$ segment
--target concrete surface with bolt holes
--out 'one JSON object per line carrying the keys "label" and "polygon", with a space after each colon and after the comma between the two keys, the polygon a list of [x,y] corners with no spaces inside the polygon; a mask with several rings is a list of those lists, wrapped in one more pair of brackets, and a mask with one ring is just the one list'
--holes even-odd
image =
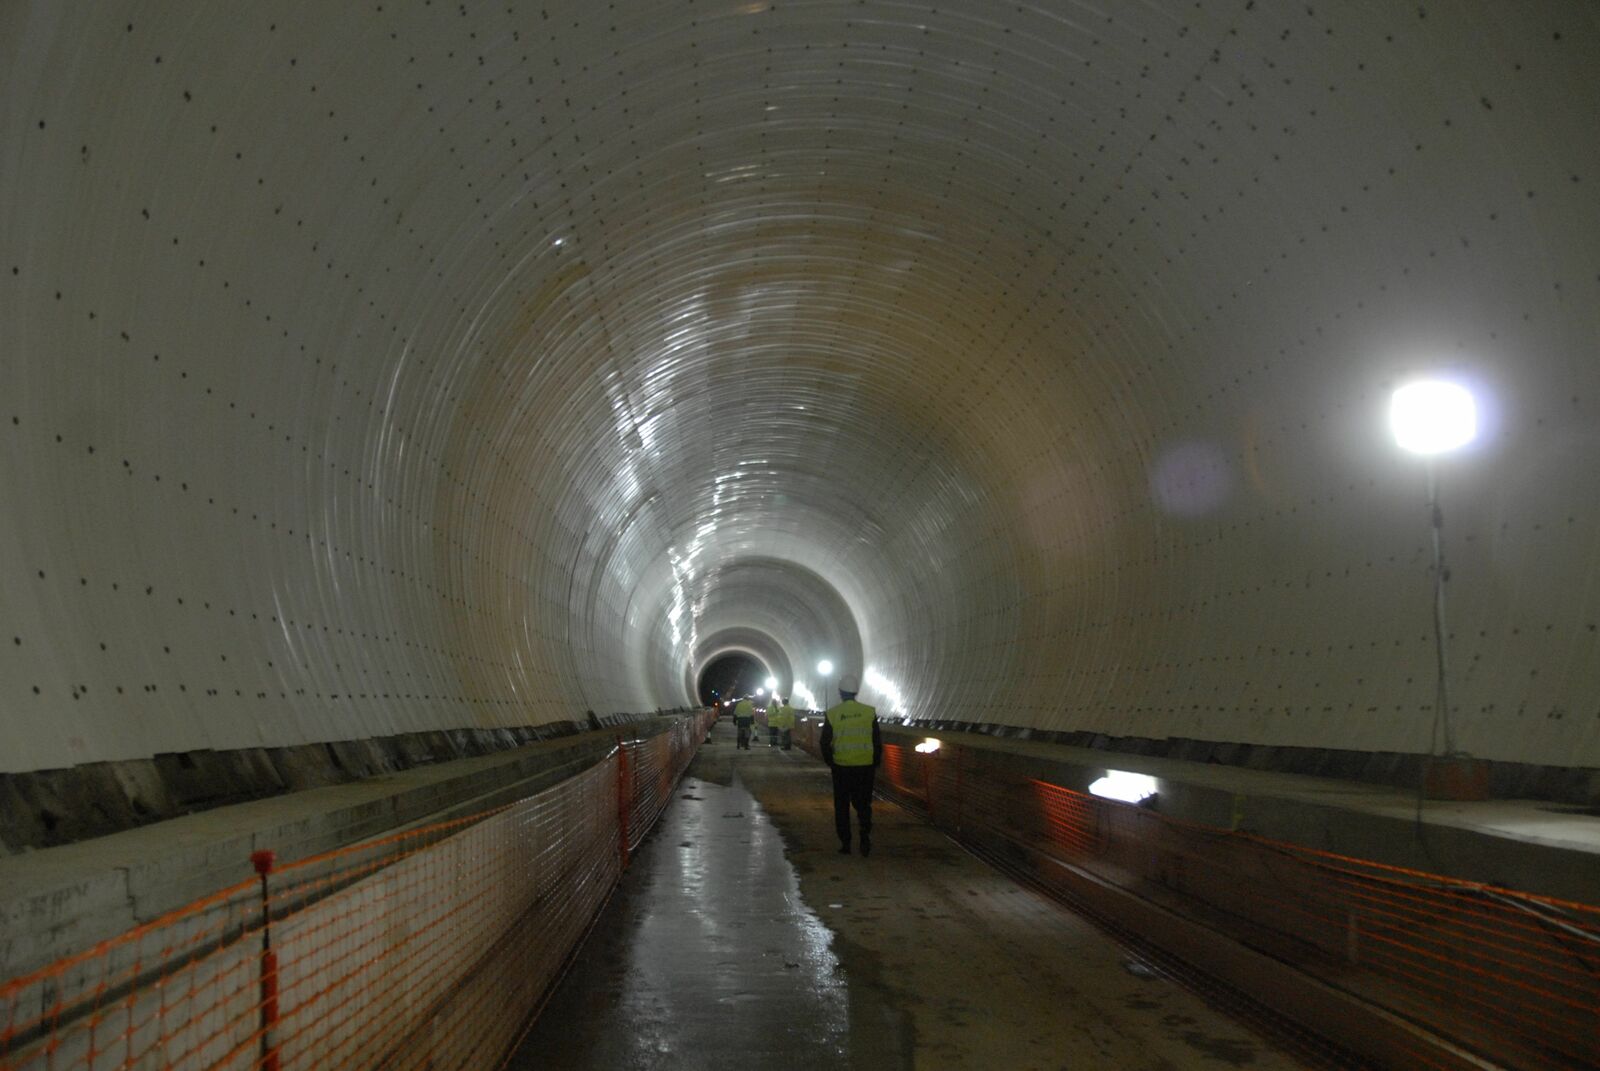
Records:
{"label": "concrete surface with bolt holes", "polygon": [[1301,1066],[1169,981],[1130,973],[1125,952],[1093,927],[974,859],[928,825],[888,803],[876,802],[873,857],[837,854],[827,771],[799,750],[734,750],[732,725],[723,722],[691,767],[669,811],[642,849],[593,935],[525,1041],[514,1068],[865,1068],[1157,1069],[1246,1067],[1265,1070]]}

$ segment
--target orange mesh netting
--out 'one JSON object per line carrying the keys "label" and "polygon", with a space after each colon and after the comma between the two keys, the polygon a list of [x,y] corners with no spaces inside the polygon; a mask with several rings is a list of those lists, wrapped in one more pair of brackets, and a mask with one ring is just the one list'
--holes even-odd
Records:
{"label": "orange mesh netting", "polygon": [[[1509,1067],[1578,1069],[1600,1066],[1600,907],[1369,861],[1183,820],[1009,773],[949,740],[933,755],[887,743],[879,781],[880,790],[968,840],[988,836],[1077,868],[1196,920]],[[814,731],[801,737],[814,750]],[[1431,1066],[1420,1052],[1415,1066]]]}
{"label": "orange mesh netting", "polygon": [[662,811],[714,715],[706,711],[646,740],[625,740],[591,768],[537,794],[478,814],[413,828],[279,866],[267,851],[239,863],[252,877],[0,987],[0,1071],[136,1068],[237,1069],[444,1068],[496,1066],[508,1058],[541,1001],[615,886],[628,859]]}

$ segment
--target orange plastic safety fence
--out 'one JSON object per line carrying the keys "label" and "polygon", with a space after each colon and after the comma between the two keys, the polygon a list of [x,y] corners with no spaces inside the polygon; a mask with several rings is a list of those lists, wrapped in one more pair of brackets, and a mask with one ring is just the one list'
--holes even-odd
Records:
{"label": "orange plastic safety fence", "polygon": [[260,874],[0,987],[0,1071],[64,1071],[145,1068],[214,1069],[466,1068],[494,1065],[509,1056],[537,1005],[620,877],[624,835],[636,846],[661,812],[711,721],[709,711],[648,739],[625,741],[599,764],[538,794],[468,817],[415,828],[275,867],[270,853],[257,853]]}
{"label": "orange plastic safety fence", "polygon": [[899,745],[886,745],[879,788],[949,828],[994,834],[1123,886],[1136,886],[1171,909],[1190,910],[1206,924],[1509,1067],[1574,1068],[1600,1067],[1600,908],[1331,853],[1240,832],[1196,824],[1040,781],[1011,777],[984,762],[980,754],[949,744],[930,756]]}
{"label": "orange plastic safety fence", "polygon": [[902,794],[911,795],[910,788],[906,780],[905,760],[903,756],[904,748],[897,745],[887,745],[884,750],[881,775]]}

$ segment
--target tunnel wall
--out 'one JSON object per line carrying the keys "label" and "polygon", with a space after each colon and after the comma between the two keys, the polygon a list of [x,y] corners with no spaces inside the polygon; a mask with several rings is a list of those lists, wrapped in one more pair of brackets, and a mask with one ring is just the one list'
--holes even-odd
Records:
{"label": "tunnel wall", "polygon": [[[1600,282],[1599,32],[1591,4],[1451,2],[1426,6],[1147,5],[1116,11],[963,3],[861,15],[848,5],[550,5],[526,10],[408,3],[324,10],[266,3],[241,14],[172,3],[1,8],[0,235],[0,771],[41,770],[179,752],[286,746],[460,728],[486,730],[682,704],[700,615],[710,632],[772,612],[781,584],[715,603],[717,578],[750,559],[789,561],[836,592],[860,640],[867,696],[891,714],[1131,736],[1414,753],[1430,749],[1433,687],[1424,473],[1386,440],[1383,398],[1400,377],[1443,364],[1472,379],[1493,406],[1477,449],[1443,465],[1456,723],[1463,748],[1505,762],[1600,766],[1594,534],[1600,521]],[[784,643],[821,650],[838,638],[807,633]]]}

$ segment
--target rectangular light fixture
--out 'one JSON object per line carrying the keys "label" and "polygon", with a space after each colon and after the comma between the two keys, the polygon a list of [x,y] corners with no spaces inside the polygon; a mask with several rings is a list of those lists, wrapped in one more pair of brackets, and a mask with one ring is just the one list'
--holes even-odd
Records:
{"label": "rectangular light fixture", "polygon": [[1156,779],[1147,775],[1109,769],[1105,775],[1092,783],[1089,787],[1090,793],[1103,798],[1137,804],[1155,795],[1159,789]]}

